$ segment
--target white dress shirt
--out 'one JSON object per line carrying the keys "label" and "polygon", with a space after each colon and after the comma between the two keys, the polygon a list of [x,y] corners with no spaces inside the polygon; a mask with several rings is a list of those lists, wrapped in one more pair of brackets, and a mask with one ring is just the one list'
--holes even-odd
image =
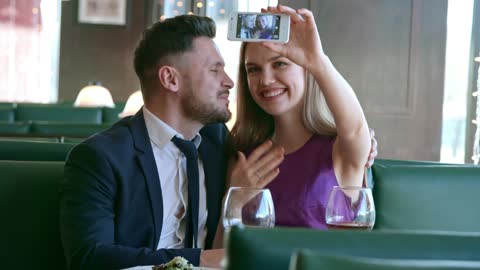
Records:
{"label": "white dress shirt", "polygon": [[[160,181],[163,201],[163,225],[157,249],[164,248],[183,248],[184,244],[185,230],[187,221],[185,217],[188,203],[188,185],[186,167],[186,158],[183,153],[179,150],[171,140],[175,136],[184,139],[184,137],[153,114],[147,108],[143,107],[143,112],[146,125],[152,147]],[[199,209],[198,232],[197,247],[203,248],[206,235],[206,224],[207,216],[205,178],[203,163],[199,157]],[[201,141],[201,136],[197,133],[193,141],[198,150]]]}

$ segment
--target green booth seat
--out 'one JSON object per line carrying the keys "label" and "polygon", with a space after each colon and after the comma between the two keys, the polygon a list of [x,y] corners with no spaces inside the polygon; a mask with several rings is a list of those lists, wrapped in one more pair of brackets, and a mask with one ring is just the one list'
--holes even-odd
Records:
{"label": "green booth seat", "polygon": [[62,136],[60,139],[60,142],[65,143],[78,144],[84,140],[85,140],[85,138],[75,137]]}
{"label": "green booth seat", "polygon": [[469,166],[472,164],[461,164],[445,163],[434,161],[411,160],[406,160],[386,159],[376,159],[374,164],[385,166],[406,166],[404,165],[413,166],[436,165],[441,165],[439,166],[446,165],[455,165],[462,166],[467,165],[465,166]]}
{"label": "green booth seat", "polygon": [[60,270],[67,269],[61,243],[59,223],[59,187],[63,177],[64,162],[28,161],[0,161],[0,211],[2,215],[0,223],[0,237],[1,241],[0,254],[2,254],[1,269],[56,269]]}
{"label": "green booth seat", "polygon": [[17,105],[15,113],[15,121],[43,121],[56,122],[75,123],[79,123],[102,124],[102,108],[85,108],[73,107],[68,104],[32,104],[22,103]]}
{"label": "green booth seat", "polygon": [[37,137],[21,136],[17,137],[11,136],[3,136],[5,137],[0,137],[0,141],[15,141],[34,142],[44,142],[59,143],[60,141],[60,139],[56,137]]}
{"label": "green booth seat", "polygon": [[317,252],[306,250],[301,250],[295,253],[292,257],[289,270],[315,270],[324,269],[347,270],[464,270],[480,270],[480,262],[470,261],[435,260],[390,259],[381,259],[365,257],[334,255],[326,255]]}
{"label": "green booth seat", "polygon": [[4,108],[0,107],[0,121],[4,122],[13,123],[14,121],[14,117],[15,113],[13,108]]}
{"label": "green booth seat", "polygon": [[383,259],[405,259],[471,261],[480,261],[480,233],[421,233],[397,231],[393,232],[381,231],[324,231],[311,229],[293,228],[270,228],[241,227],[233,226],[227,236],[226,257],[227,265],[225,270],[262,270],[267,269],[288,270],[291,256],[296,250],[307,249],[326,255],[340,255],[371,257]]}
{"label": "green booth seat", "polygon": [[108,123],[112,124],[120,120],[119,114],[123,111],[124,105],[125,104],[115,104],[117,105],[113,108],[110,108],[106,107],[102,108],[102,114],[103,120],[102,118],[103,123]]}
{"label": "green booth seat", "polygon": [[110,127],[110,124],[99,124],[77,123],[53,122],[42,122],[38,121],[31,124],[31,134],[37,136],[55,136],[60,137],[64,136],[85,138]]}
{"label": "green booth seat", "polygon": [[15,109],[17,107],[17,103],[9,102],[0,102],[0,108],[7,109]]}
{"label": "green booth seat", "polygon": [[401,166],[384,166],[375,163],[372,168],[375,185],[373,192],[376,210],[376,220],[374,229],[379,230],[383,229],[408,230],[480,232],[480,212],[478,208],[478,192],[480,188],[480,166],[447,165]]}
{"label": "green booth seat", "polygon": [[26,122],[12,122],[14,123],[8,122],[0,121],[0,135],[12,136],[15,135],[25,135],[29,134],[30,130],[30,124]]}
{"label": "green booth seat", "polygon": [[0,160],[4,160],[45,161],[65,161],[69,151],[77,144],[69,143],[50,142],[32,141],[8,140],[0,140]]}

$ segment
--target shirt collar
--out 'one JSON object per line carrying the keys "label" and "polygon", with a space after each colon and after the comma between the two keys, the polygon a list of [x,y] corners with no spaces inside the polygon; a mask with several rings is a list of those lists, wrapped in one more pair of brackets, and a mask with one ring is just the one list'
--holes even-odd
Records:
{"label": "shirt collar", "polygon": [[[145,122],[150,139],[159,147],[162,148],[168,143],[169,143],[174,136],[184,139],[183,135],[182,135],[174,129],[157,117],[144,106],[143,107],[143,111]],[[201,142],[201,136],[198,132],[192,140],[198,150],[198,148]]]}

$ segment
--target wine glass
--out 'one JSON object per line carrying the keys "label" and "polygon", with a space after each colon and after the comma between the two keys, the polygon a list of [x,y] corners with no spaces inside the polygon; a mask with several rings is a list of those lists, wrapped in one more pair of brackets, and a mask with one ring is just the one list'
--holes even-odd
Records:
{"label": "wine glass", "polygon": [[375,208],[372,193],[370,188],[362,187],[352,187],[348,186],[342,187],[338,186],[334,186],[330,194],[326,210],[326,224],[329,229],[367,230],[368,231],[373,228],[375,221]]}
{"label": "wine glass", "polygon": [[[273,201],[269,189],[238,187],[231,187],[228,191],[223,210],[223,225],[225,229],[224,234],[224,245],[228,251],[228,239],[230,228],[235,225],[242,225],[246,226],[270,228],[274,227],[275,221],[275,217]],[[228,260],[228,255],[222,259],[221,264],[222,268],[227,268]]]}
{"label": "wine glass", "polygon": [[275,221],[275,216],[273,202],[269,189],[238,187],[231,187],[228,191],[224,206],[223,215],[223,225],[227,231],[232,225],[242,224],[246,226],[263,227],[269,228],[274,227]]}

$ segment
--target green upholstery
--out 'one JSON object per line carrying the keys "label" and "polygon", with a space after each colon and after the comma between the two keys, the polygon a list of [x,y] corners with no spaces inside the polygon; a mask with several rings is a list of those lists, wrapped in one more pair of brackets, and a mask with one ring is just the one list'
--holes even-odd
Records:
{"label": "green upholstery", "polygon": [[68,104],[18,104],[15,113],[15,121],[45,121],[54,122],[77,123],[81,123],[102,124],[102,108],[81,108],[73,107]]}
{"label": "green upholstery", "polygon": [[120,120],[119,114],[122,112],[125,104],[115,104],[117,105],[113,108],[104,107],[102,110],[103,122],[104,123],[114,123]]}
{"label": "green upholstery", "polygon": [[10,122],[10,123],[14,121],[14,109],[12,108],[4,108],[0,107],[0,121],[6,122]]}
{"label": "green upholstery", "polygon": [[376,218],[375,229],[399,229],[422,230],[440,230],[449,231],[480,232],[480,212],[478,208],[478,192],[480,188],[480,166],[431,165],[417,166],[384,166],[376,164],[373,167],[373,176],[375,183],[373,193],[376,209]]}
{"label": "green upholstery", "polygon": [[13,122],[15,123],[7,122],[2,122],[4,121],[0,122],[0,134],[5,135],[27,135],[30,131],[30,125],[29,123],[21,122]]}
{"label": "green upholstery", "polygon": [[70,123],[64,123],[42,122],[33,122],[31,125],[31,129],[30,133],[35,136],[60,136],[82,137],[82,138],[87,137],[110,127],[110,124],[92,124]]}
{"label": "green upholstery", "polygon": [[64,162],[7,161],[0,161],[0,203],[1,223],[0,236],[1,242],[0,249],[2,269],[66,269],[60,237],[59,228],[59,184],[63,177]]}
{"label": "green upholstery", "polygon": [[389,166],[399,166],[410,165],[408,166],[416,165],[420,166],[427,165],[460,165],[458,164],[451,164],[443,163],[435,161],[429,161],[409,160],[405,160],[385,159],[376,159],[374,163],[378,165]]}
{"label": "green upholstery", "polygon": [[361,257],[334,255],[325,255],[321,253],[305,250],[301,250],[293,255],[291,261],[290,270],[313,270],[324,269],[347,270],[438,270],[457,270],[461,269],[480,270],[480,262],[468,261],[431,260],[417,260],[381,259],[365,257]]}
{"label": "green upholstery", "polygon": [[60,142],[59,138],[53,137],[34,137],[22,136],[20,137],[8,136],[6,137],[0,137],[0,141],[23,141],[46,142]]}
{"label": "green upholstery", "polygon": [[17,103],[5,102],[0,102],[0,108],[7,109],[15,109],[17,107]]}
{"label": "green upholstery", "polygon": [[84,139],[85,141],[85,138],[71,137],[66,136],[62,136],[60,139],[61,142],[66,143],[70,143],[77,144],[83,141]]}
{"label": "green upholstery", "polygon": [[279,270],[288,269],[291,255],[295,251],[301,249],[308,249],[327,255],[341,254],[345,255],[397,259],[418,259],[431,260],[435,259],[450,260],[463,260],[480,261],[480,233],[434,233],[426,234],[409,232],[363,231],[323,231],[310,229],[278,228],[268,229],[247,227],[243,228],[233,227],[228,235],[227,248],[227,270],[260,269],[274,269]]}
{"label": "green upholstery", "polygon": [[30,141],[8,140],[0,140],[0,160],[19,160],[42,161],[65,161],[68,154],[71,149],[76,144],[69,143],[47,142]]}

